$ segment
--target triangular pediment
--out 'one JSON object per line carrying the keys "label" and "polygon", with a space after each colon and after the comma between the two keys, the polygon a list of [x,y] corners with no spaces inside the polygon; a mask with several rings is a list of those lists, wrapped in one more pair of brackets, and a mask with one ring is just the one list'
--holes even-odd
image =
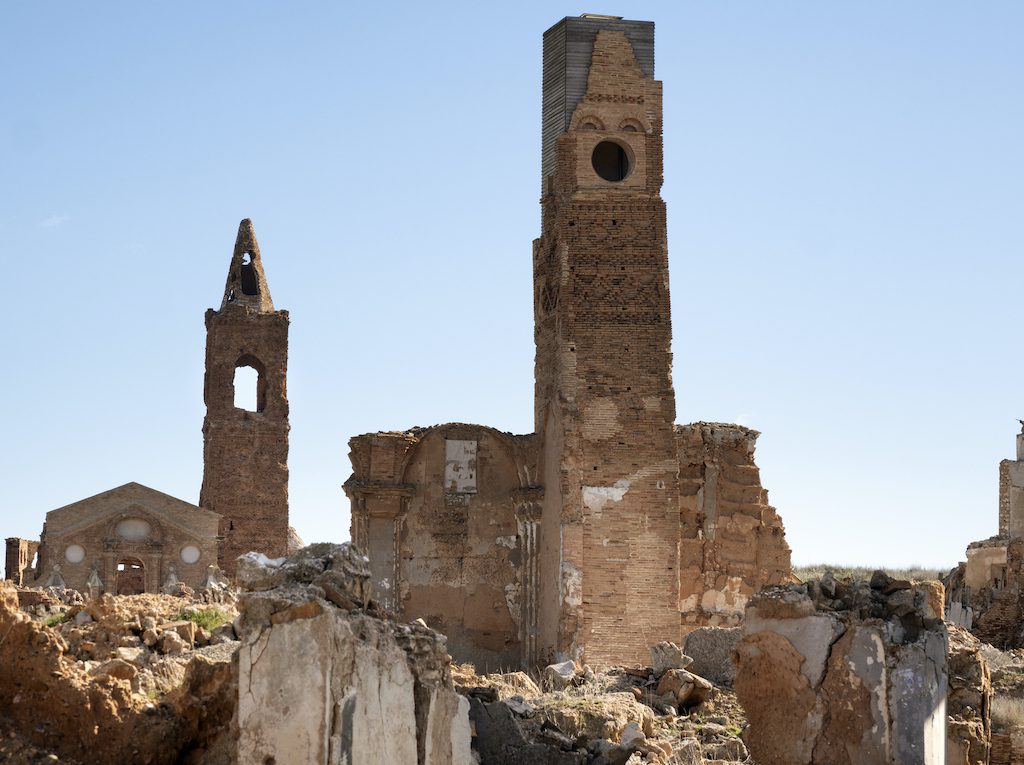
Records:
{"label": "triangular pediment", "polygon": [[80,532],[85,529],[127,514],[147,516],[161,524],[173,527],[193,536],[204,537],[215,535],[220,518],[218,514],[141,484],[131,482],[51,511],[46,516],[48,534],[63,536]]}

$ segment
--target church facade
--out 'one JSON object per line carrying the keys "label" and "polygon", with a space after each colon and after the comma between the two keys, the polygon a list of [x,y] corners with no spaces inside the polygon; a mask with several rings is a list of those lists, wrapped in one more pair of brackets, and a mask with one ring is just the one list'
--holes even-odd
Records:
{"label": "church facade", "polygon": [[[124,594],[170,590],[179,583],[198,589],[212,576],[233,575],[236,556],[253,549],[278,558],[302,543],[288,526],[288,404],[286,396],[288,313],[274,308],[251,220],[240,222],[220,310],[207,310],[204,442],[204,475],[198,506],[137,483],[129,483],[47,513],[40,540],[6,539],[6,577],[26,586],[66,586],[94,595],[105,592]],[[255,407],[250,410],[236,404],[237,370],[248,367],[256,373]]]}

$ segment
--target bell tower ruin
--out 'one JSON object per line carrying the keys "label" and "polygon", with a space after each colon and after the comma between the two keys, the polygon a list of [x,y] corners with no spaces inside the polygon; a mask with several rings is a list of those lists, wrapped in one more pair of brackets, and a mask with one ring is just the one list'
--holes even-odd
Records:
{"label": "bell tower ruin", "polygon": [[564,19],[545,33],[543,71],[542,232],[533,249],[535,333],[535,428],[542,437],[541,481],[545,487],[540,534],[540,643],[576,657],[585,645],[587,660],[617,662],[641,657],[649,644],[679,634],[679,468],[676,447],[665,202],[662,198],[662,88],[654,76],[654,23],[586,16]]}
{"label": "bell tower ruin", "polygon": [[[251,220],[245,219],[240,224],[220,309],[206,311],[207,344],[204,396],[207,410],[204,422],[204,472],[199,505],[222,515],[218,564],[227,575],[234,575],[236,557],[253,549],[274,558],[288,554],[288,403],[286,395],[288,312],[274,309]],[[238,397],[247,375],[255,388],[254,400],[246,404]]]}

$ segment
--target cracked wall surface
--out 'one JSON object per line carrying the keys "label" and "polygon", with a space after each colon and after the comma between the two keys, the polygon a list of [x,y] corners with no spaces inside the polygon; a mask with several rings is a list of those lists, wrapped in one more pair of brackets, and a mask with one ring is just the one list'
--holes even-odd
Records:
{"label": "cracked wall surface", "polygon": [[242,633],[239,655],[238,762],[255,765],[354,765],[379,761],[394,765],[471,765],[468,701],[457,695],[452,684],[444,636],[420,625],[407,625],[379,618],[370,605],[367,561],[352,545],[312,545],[279,562],[250,556],[240,563],[239,578],[243,586],[256,588],[240,601]]}
{"label": "cracked wall surface", "polygon": [[751,724],[746,738],[753,758],[764,765],[945,765],[948,679],[948,634],[943,620],[941,585],[935,582],[915,583],[893,580],[878,571],[870,583],[826,578],[804,584],[767,589],[751,598],[742,629],[744,636],[735,651],[737,668],[735,690]]}

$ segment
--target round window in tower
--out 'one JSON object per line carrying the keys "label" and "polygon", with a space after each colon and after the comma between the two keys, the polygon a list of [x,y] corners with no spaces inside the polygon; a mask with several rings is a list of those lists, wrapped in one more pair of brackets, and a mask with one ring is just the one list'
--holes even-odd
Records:
{"label": "round window in tower", "polygon": [[618,182],[627,178],[632,169],[632,165],[629,154],[626,148],[617,142],[605,140],[600,142],[596,145],[592,154],[592,164],[595,171],[602,179],[613,182]]}
{"label": "round window in tower", "polygon": [[181,560],[186,564],[193,564],[199,561],[201,553],[198,547],[194,545],[187,545],[181,549],[180,556]]}
{"label": "round window in tower", "polygon": [[76,544],[71,544],[65,550],[65,558],[67,562],[74,564],[81,563],[85,557],[85,550],[83,546]]}

